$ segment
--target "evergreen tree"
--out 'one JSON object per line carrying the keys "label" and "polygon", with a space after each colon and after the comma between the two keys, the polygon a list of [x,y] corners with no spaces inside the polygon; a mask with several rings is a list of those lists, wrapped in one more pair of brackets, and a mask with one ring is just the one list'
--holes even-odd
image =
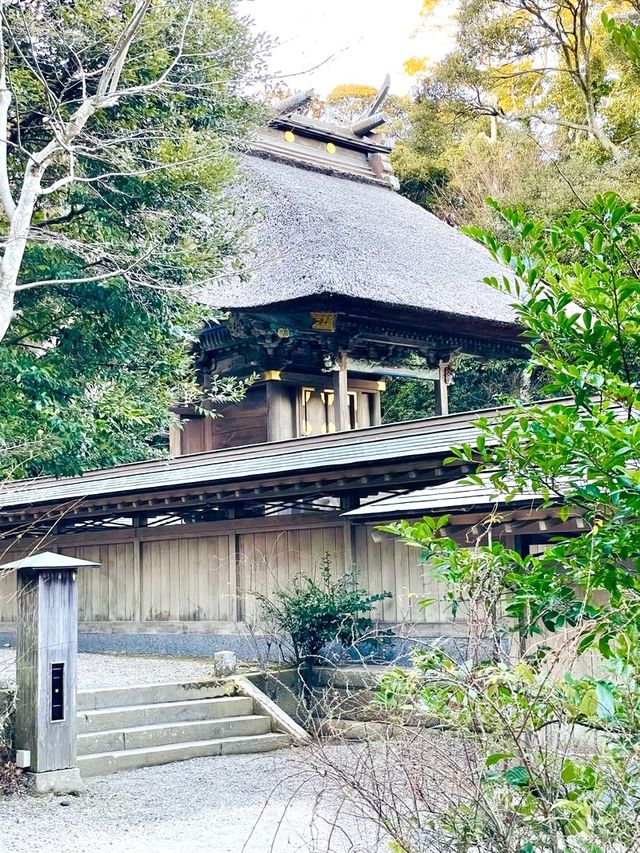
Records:
{"label": "evergreen tree", "polygon": [[[232,204],[223,193],[234,172],[233,150],[257,116],[257,109],[243,94],[252,69],[255,44],[231,0],[183,0],[129,3],[40,1],[28,4],[2,4],[2,18],[6,155],[0,167],[4,172],[3,260],[10,251],[30,165],[52,147],[57,149],[40,176],[14,292],[13,316],[0,347],[0,446],[3,475],[64,474],[135,459],[157,452],[158,437],[168,429],[170,405],[197,397],[196,374],[190,350],[197,331],[215,313],[203,306],[203,284],[238,262],[241,238]],[[137,14],[141,17],[118,69],[111,68],[127,29]],[[86,102],[94,103],[86,122],[74,137],[74,117]],[[100,88],[109,69],[120,76],[104,96]],[[228,384],[213,390],[225,396],[236,393]]]}

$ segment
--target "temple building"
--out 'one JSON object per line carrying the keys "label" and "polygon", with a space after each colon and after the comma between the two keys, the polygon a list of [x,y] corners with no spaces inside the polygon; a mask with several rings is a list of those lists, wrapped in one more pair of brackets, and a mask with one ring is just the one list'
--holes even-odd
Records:
{"label": "temple building", "polygon": [[[379,534],[375,525],[386,518],[452,512],[452,530],[461,537],[495,504],[489,488],[466,492],[457,483],[474,465],[446,463],[452,447],[475,439],[474,414],[448,414],[447,393],[454,353],[496,357],[522,355],[511,299],[483,281],[505,273],[480,245],[400,195],[388,160],[389,148],[378,132],[382,92],[353,128],[332,125],[303,115],[305,98],[295,98],[278,110],[243,157],[236,198],[258,212],[247,268],[233,280],[211,285],[206,297],[226,318],[203,329],[197,349],[198,370],[205,389],[215,376],[255,377],[244,400],[212,418],[188,409],[177,410],[183,426],[171,433],[169,458],[89,472],[80,477],[16,482],[3,491],[0,509],[0,536],[16,558],[35,549],[57,550],[101,565],[79,576],[80,640],[82,648],[204,653],[235,644],[245,654],[260,623],[256,594],[270,595],[300,572],[310,574],[326,553],[337,570],[356,566],[363,586],[394,594],[380,605],[379,620],[399,632],[426,637],[465,632],[463,618],[454,623],[439,585],[425,576],[418,552]],[[433,382],[437,417],[403,423],[381,424],[381,391],[387,378],[410,375]],[[507,513],[500,533],[512,544],[521,536],[547,536],[549,526],[580,524],[579,518],[561,521],[533,495],[524,495]],[[10,637],[15,625],[15,576],[0,577],[0,637]],[[426,613],[417,604],[424,595],[436,602]]]}
{"label": "temple building", "polygon": [[228,312],[228,320],[205,329],[200,340],[199,362],[205,386],[211,375],[257,377],[242,403],[228,408],[222,418],[199,417],[183,409],[184,427],[171,435],[173,455],[367,427],[381,423],[380,395],[388,376],[412,376],[433,381],[436,414],[446,414],[451,355],[460,352],[494,358],[522,355],[510,298],[484,283],[485,277],[502,277],[505,273],[480,245],[399,194],[388,156],[391,149],[369,130],[378,119],[350,130],[294,113],[278,114],[260,133],[244,161],[237,193],[242,203],[254,205],[260,216],[251,236],[254,250],[243,276],[213,287],[206,295],[213,305]]}

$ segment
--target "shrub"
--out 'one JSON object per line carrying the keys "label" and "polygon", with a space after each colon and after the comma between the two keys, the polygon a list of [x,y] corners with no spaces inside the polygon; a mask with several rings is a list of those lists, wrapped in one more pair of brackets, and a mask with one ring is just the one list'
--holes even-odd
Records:
{"label": "shrub", "polygon": [[20,774],[13,759],[14,751],[14,738],[15,708],[13,692],[0,690],[0,795],[12,793],[17,790]]}
{"label": "shrub", "polygon": [[347,571],[337,577],[332,577],[330,555],[325,555],[319,568],[319,578],[301,574],[294,578],[290,589],[277,588],[273,600],[259,595],[264,620],[277,632],[284,634],[288,638],[293,658],[296,663],[317,659],[326,644],[337,641],[343,648],[353,647],[365,641],[380,641],[389,637],[389,632],[377,632],[369,615],[379,601],[392,596],[390,592],[369,594],[366,590],[359,588],[357,571]]}

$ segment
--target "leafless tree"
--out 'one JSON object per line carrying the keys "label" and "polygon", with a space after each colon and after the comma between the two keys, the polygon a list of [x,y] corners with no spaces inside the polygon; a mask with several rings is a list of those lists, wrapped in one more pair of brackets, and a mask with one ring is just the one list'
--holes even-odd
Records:
{"label": "leafless tree", "polygon": [[[129,105],[133,110],[153,101],[155,111],[166,109],[168,116],[177,99],[197,96],[204,101],[223,86],[232,86],[238,81],[217,79],[213,69],[219,68],[219,45],[207,45],[202,16],[213,15],[213,5],[199,0],[136,0],[132,3],[98,1],[93,7],[77,8],[64,0],[0,0],[0,229],[0,341],[8,330],[18,291],[59,283],[46,275],[39,280],[21,281],[21,269],[29,241],[64,247],[86,260],[86,274],[62,279],[67,284],[107,280],[117,275],[135,283],[155,283],[142,266],[154,253],[153,241],[145,251],[119,256],[102,252],[55,227],[79,214],[72,206],[56,203],[70,187],[89,186],[98,189],[113,177],[150,173],[176,165],[172,157],[140,159],[126,154],[148,133],[155,134],[155,143],[170,142],[178,147],[182,139],[162,139],[162,127],[145,128],[144,123],[109,129],[114,109]],[[22,133],[25,109],[25,76],[35,93],[30,133]],[[180,166],[221,154],[218,147],[183,156]],[[93,163],[93,170],[82,169],[82,163]],[[171,228],[170,212],[162,227]]]}

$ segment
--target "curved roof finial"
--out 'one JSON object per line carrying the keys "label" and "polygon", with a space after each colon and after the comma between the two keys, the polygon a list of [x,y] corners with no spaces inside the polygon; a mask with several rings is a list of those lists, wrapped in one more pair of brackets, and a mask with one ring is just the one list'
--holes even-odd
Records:
{"label": "curved roof finial", "polygon": [[295,111],[305,106],[316,96],[313,88],[305,91],[299,91],[279,102],[275,106],[275,111],[276,115],[284,115]]}
{"label": "curved roof finial", "polygon": [[372,101],[359,120],[372,116],[378,112],[384,103],[389,94],[391,82],[390,74],[387,73],[381,86],[378,90]]}

